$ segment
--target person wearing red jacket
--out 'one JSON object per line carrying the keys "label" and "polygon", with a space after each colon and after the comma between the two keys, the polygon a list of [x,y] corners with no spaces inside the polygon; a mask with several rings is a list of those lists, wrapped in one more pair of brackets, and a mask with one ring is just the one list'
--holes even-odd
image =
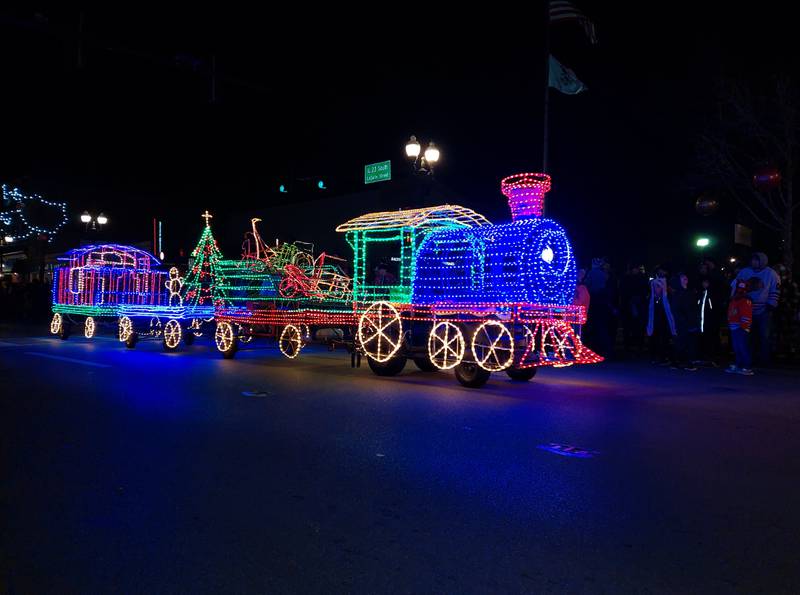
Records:
{"label": "person wearing red jacket", "polygon": [[750,376],[754,373],[751,368],[751,357],[748,339],[751,327],[753,312],[753,305],[751,300],[748,296],[749,285],[747,281],[739,280],[736,284],[735,292],[729,303],[728,312],[728,324],[730,331],[731,341],[735,356],[735,363],[730,365],[726,372]]}

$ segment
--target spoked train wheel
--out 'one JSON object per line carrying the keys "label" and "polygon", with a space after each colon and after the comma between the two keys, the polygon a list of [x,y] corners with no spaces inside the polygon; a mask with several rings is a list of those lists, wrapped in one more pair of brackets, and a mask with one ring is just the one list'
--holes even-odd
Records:
{"label": "spoked train wheel", "polygon": [[502,322],[494,320],[489,320],[482,323],[475,332],[472,338],[471,345],[472,354],[477,364],[482,368],[490,372],[504,370],[512,365],[514,354],[514,342],[512,334]]}
{"label": "spoked train wheel", "polygon": [[282,354],[290,359],[294,359],[300,352],[303,346],[303,338],[300,329],[293,325],[287,325],[283,330],[279,339],[279,348]]}
{"label": "spoked train wheel", "polygon": [[120,341],[124,343],[128,349],[133,349],[138,341],[138,334],[134,331],[133,322],[128,316],[124,316],[119,319],[118,330],[118,337]]}
{"label": "spoked train wheel", "polygon": [[391,303],[381,301],[371,304],[361,316],[359,320],[357,334],[359,343],[367,357],[379,363],[386,363],[400,350],[403,340],[402,322],[398,311]]}
{"label": "spoked train wheel", "polygon": [[248,329],[242,325],[236,323],[235,328],[236,332],[239,343],[244,344],[248,344],[253,340],[253,336],[250,334]]}
{"label": "spoked train wheel", "polygon": [[96,334],[96,323],[93,317],[90,316],[86,318],[84,325],[84,336],[88,339],[93,338]]}
{"label": "spoked train wheel", "polygon": [[189,327],[192,335],[198,338],[202,336],[202,320],[194,318]]}
{"label": "spoked train wheel", "polygon": [[133,332],[133,324],[131,319],[127,316],[124,316],[119,319],[118,328],[118,337],[121,342],[126,342],[127,340]]}
{"label": "spoked train wheel", "polygon": [[440,321],[433,326],[429,334],[428,341],[428,356],[431,363],[438,369],[445,370],[453,368],[462,362],[465,350],[465,343],[463,334],[460,328],[454,323],[447,321]]}
{"label": "spoked train wheel", "polygon": [[175,351],[178,347],[182,338],[183,332],[178,320],[171,319],[164,325],[162,338],[164,350],[170,352]]}
{"label": "spoked train wheel", "polygon": [[237,338],[232,324],[225,321],[217,323],[215,334],[215,343],[217,348],[222,354],[225,359],[230,359],[234,357],[238,347]]}
{"label": "spoked train wheel", "polygon": [[59,313],[54,313],[53,317],[50,324],[50,333],[54,335],[58,335],[60,334],[64,324],[63,316]]}

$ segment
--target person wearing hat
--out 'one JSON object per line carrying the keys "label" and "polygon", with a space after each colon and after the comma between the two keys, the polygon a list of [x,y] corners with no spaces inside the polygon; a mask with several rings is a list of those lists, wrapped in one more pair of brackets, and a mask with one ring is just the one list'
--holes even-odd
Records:
{"label": "person wearing hat", "polygon": [[735,357],[735,363],[726,368],[726,372],[752,376],[753,372],[751,368],[751,357],[748,339],[751,327],[753,312],[753,304],[747,293],[750,289],[750,283],[740,279],[736,283],[735,292],[729,303],[728,310],[728,325],[730,330],[731,342]]}
{"label": "person wearing hat", "polygon": [[753,349],[757,362],[761,365],[768,365],[771,353],[770,332],[772,313],[778,305],[780,293],[780,279],[777,273],[768,266],[768,258],[764,252],[754,252],[751,259],[751,266],[741,270],[737,276],[736,281],[747,281],[753,309],[753,339],[758,341],[757,349]]}

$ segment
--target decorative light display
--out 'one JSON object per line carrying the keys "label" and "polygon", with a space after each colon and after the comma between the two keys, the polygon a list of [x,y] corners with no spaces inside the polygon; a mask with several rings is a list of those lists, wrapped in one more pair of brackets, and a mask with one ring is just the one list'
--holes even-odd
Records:
{"label": "decorative light display", "polygon": [[551,189],[551,179],[549,175],[542,173],[521,173],[504,178],[501,182],[501,191],[507,197],[512,216],[512,222],[523,218],[536,217],[542,217],[544,210],[544,201],[545,193]]}
{"label": "decorative light display", "polygon": [[471,351],[475,361],[480,367],[488,371],[501,371],[511,366],[514,358],[514,339],[507,326],[498,320],[489,320],[482,323],[474,332],[471,341]]}
{"label": "decorative light display", "polygon": [[94,337],[96,333],[96,323],[94,317],[90,316],[85,319],[84,324],[84,335],[88,340]]}
{"label": "decorative light display", "polygon": [[169,279],[164,283],[169,292],[169,306],[183,306],[183,299],[181,292],[185,281],[180,277],[179,270],[175,267],[171,267],[169,270]]}
{"label": "decorative light display", "polygon": [[414,281],[412,301],[417,304],[476,302],[521,302],[544,304],[571,304],[576,282],[576,264],[570,243],[562,227],[552,220],[540,218],[543,207],[544,194],[550,187],[550,178],[544,174],[518,174],[504,179],[501,186],[512,210],[514,222],[506,224],[438,230],[428,234],[419,250]]}
{"label": "decorative light display", "polygon": [[[420,245],[428,234],[443,229],[489,226],[490,222],[482,215],[470,209],[457,205],[444,205],[417,209],[371,213],[363,215],[338,226],[337,231],[346,233],[346,238],[354,253],[353,276],[353,297],[356,302],[370,302],[383,300],[398,303],[411,303],[411,289]],[[373,271],[369,269],[368,262],[374,250],[394,251],[398,264],[398,274],[393,282],[371,278]]]}
{"label": "decorative light display", "polygon": [[358,325],[358,339],[361,347],[369,357],[378,362],[383,363],[387,362],[399,351],[403,341],[403,326],[399,311],[389,302],[377,302],[370,305],[360,317]]}
{"label": "decorative light display", "polygon": [[434,324],[430,332],[428,340],[428,353],[430,361],[438,368],[442,370],[451,369],[460,364],[463,359],[465,351],[465,343],[462,331],[457,325],[449,321],[441,321]]}
{"label": "decorative light display", "polygon": [[300,352],[303,346],[303,339],[301,331],[299,328],[293,325],[288,325],[284,327],[279,339],[279,348],[282,354],[290,359],[294,359]]}
{"label": "decorative light display", "polygon": [[53,284],[53,312],[87,316],[115,316],[121,305],[154,307],[169,306],[168,295],[159,289],[163,287],[168,273],[151,268],[160,264],[152,255],[135,247],[113,244],[104,244],[72,250],[63,259],[67,264],[55,268]]}
{"label": "decorative light display", "polygon": [[170,319],[165,324],[162,332],[164,345],[169,350],[175,350],[179,346],[183,332],[179,321],[175,319]]}
{"label": "decorative light display", "polygon": [[556,222],[546,219],[520,219],[512,223],[472,228],[441,230],[428,235],[419,250],[413,287],[412,301],[416,304],[502,302],[553,304],[565,305],[572,302],[576,280],[576,265],[571,246],[564,230]]}
{"label": "decorative light display", "polygon": [[[0,212],[0,230],[18,240],[21,240],[40,235],[47,235],[47,242],[52,242],[56,234],[61,230],[68,220],[66,203],[47,200],[37,194],[25,195],[17,188],[11,188],[3,183],[2,188],[3,203],[9,202],[12,208]],[[56,222],[48,226],[34,223],[29,210],[35,203],[55,212],[52,217]]]}
{"label": "decorative light display", "polygon": [[50,334],[56,335],[60,333],[63,327],[63,317],[61,313],[56,312],[51,320],[50,327]]}
{"label": "decorative light display", "polygon": [[[253,222],[253,230],[246,241],[241,262],[222,261],[226,282],[224,289],[228,304],[215,310],[217,348],[231,358],[246,326],[248,336],[274,333],[274,329],[282,329],[277,341],[283,354],[294,359],[315,327],[356,327],[356,346],[372,360],[381,364],[406,356],[404,347],[425,339],[429,361],[438,369],[451,369],[465,362],[491,372],[545,365],[561,366],[598,361],[602,359],[581,344],[571,327],[587,320],[584,307],[571,305],[575,284],[575,258],[565,232],[556,222],[542,218],[544,196],[550,187],[550,177],[543,174],[522,174],[504,179],[501,187],[509,201],[514,221],[496,226],[472,210],[452,205],[362,215],[337,227],[353,249],[352,295],[317,291],[315,277],[321,277],[313,259],[291,262],[301,251],[277,244],[274,250],[262,241]],[[391,276],[385,272],[391,262]]]}
{"label": "decorative light display", "polygon": [[189,312],[205,311],[205,314],[211,314],[214,306],[221,305],[225,302],[225,295],[223,289],[225,282],[225,275],[220,264],[223,257],[213,236],[209,221],[213,216],[206,210],[202,216],[205,221],[205,226],[198,243],[191,254],[191,263],[190,268],[183,283],[184,296],[182,300]]}

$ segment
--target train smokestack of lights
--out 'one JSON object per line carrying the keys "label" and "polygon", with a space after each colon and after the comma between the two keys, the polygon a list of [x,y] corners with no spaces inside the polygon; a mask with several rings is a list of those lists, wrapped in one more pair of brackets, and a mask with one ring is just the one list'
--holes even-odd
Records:
{"label": "train smokestack of lights", "polygon": [[543,173],[522,173],[506,177],[501,182],[501,192],[507,197],[513,221],[529,218],[539,218],[543,216],[545,195],[551,188],[551,177]]}

